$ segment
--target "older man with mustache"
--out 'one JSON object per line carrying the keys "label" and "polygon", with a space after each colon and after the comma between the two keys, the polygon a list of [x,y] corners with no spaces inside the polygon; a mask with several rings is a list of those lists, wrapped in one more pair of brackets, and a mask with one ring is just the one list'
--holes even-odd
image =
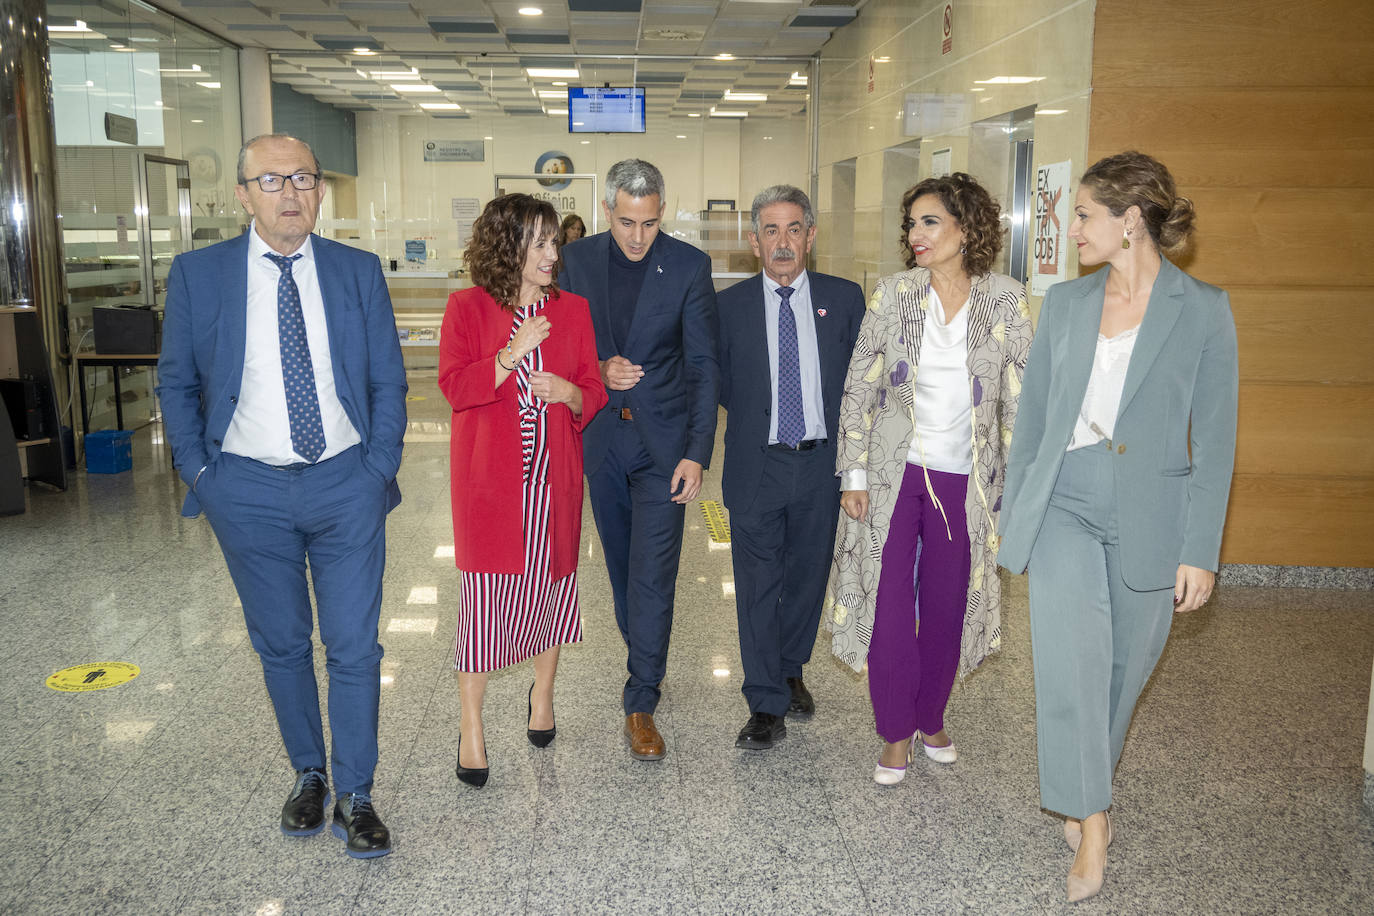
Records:
{"label": "older man with mustache", "polygon": [[742,749],[765,750],[786,735],[785,716],[810,717],[816,705],[801,676],[815,642],[840,503],[834,436],[847,368],[864,312],[862,289],[848,280],[808,271],[805,263],[816,233],[814,212],[806,193],[790,185],[774,185],[759,193],[752,203],[750,242],[763,271],[718,294],[722,380],[720,399],[728,413],[722,486],[730,517],[737,612],[744,677],[742,689],[751,713],[735,744]]}

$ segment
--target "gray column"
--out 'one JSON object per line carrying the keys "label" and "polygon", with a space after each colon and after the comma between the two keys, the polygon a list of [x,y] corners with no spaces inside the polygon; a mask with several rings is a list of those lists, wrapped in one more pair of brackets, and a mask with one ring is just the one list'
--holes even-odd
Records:
{"label": "gray column", "polygon": [[0,151],[0,233],[5,275],[0,290],[7,297],[3,307],[26,310],[15,315],[19,375],[41,381],[50,397],[47,411],[52,431],[52,444],[28,448],[29,478],[65,487],[65,472],[57,426],[56,406],[69,402],[62,358],[68,357],[65,328],[66,284],[55,180],[55,148],[46,7],[44,0],[0,0]]}
{"label": "gray column", "polygon": [[260,135],[274,132],[271,93],[270,64],[267,51],[255,48],[242,48],[239,53],[239,64],[242,134],[244,142]]}

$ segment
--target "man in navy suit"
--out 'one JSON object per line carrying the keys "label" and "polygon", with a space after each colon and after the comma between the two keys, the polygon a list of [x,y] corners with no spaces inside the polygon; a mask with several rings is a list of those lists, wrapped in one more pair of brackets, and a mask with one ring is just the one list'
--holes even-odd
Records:
{"label": "man in navy suit", "polygon": [[296,779],[281,813],[281,831],[295,837],[321,832],[329,793],[312,639],[314,623],[307,579],[308,563],[327,662],[335,803],[332,830],[353,858],[371,858],[392,851],[389,832],[372,807],[370,795],[376,761],[381,649],[378,638],[387,513],[401,500],[395,479],[401,458],[407,385],[390,301],[377,256],[312,235],[324,189],[319,162],[305,142],[275,133],[250,140],[239,154],[237,197],[254,222],[241,237],[176,257],[169,274],[158,387],[177,469],[189,488],[182,515],[195,518],[203,509],[217,537],[241,601],[250,640],[260,657],[268,692]]}
{"label": "man in navy suit", "polygon": [[559,286],[589,299],[603,380],[611,399],[584,431],[584,461],[592,507],[610,578],[617,622],[628,649],[628,678],[623,694],[630,754],[639,760],[662,760],[666,747],[653,719],[666,666],[686,503],[696,498],[714,445],[719,377],[715,298],[709,257],[691,246],[660,232],[665,187],[660,171],[647,161],[629,159],[616,163],[607,174],[603,207],[611,229],[577,242],[565,249]]}
{"label": "man in navy suit", "polygon": [[838,416],[848,365],[864,312],[863,293],[854,282],[805,270],[806,258],[816,233],[813,209],[807,195],[793,186],[777,185],[760,192],[752,203],[750,241],[764,271],[719,293],[721,402],[728,412],[722,488],[730,519],[737,613],[744,677],[742,689],[752,713],[735,746],[760,751],[786,735],[785,715],[810,717],[815,704],[801,677],[814,645],[834,542],[839,504],[839,481],[835,474]]}

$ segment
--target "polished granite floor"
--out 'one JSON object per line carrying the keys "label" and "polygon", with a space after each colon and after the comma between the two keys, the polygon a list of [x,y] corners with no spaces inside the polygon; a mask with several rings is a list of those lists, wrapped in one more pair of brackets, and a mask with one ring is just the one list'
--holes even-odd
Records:
{"label": "polished granite floor", "polygon": [[[769,753],[748,754],[732,747],[744,717],[728,548],[710,543],[700,508],[690,506],[668,674],[658,718],[669,748],[663,763],[631,761],[624,747],[619,699],[624,660],[588,511],[581,582],[586,640],[564,651],[557,689],[558,740],[538,751],[524,740],[528,664],[493,676],[486,709],[492,781],[479,792],[457,783],[453,773],[460,707],[450,658],[457,593],[447,488],[447,410],[430,373],[415,372],[402,482],[406,500],[391,517],[381,639],[386,649],[376,804],[394,832],[395,854],[368,862],[349,860],[329,833],[302,840],[282,837],[275,824],[291,777],[221,555],[205,522],[178,517],[180,492],[156,425],[138,433],[133,472],[107,477],[77,474],[68,493],[31,491],[28,514],[0,520],[0,702],[6,733],[0,751],[7,851],[0,862],[0,911],[11,913],[789,913],[1368,913],[1374,911],[1374,815],[1361,804],[1361,756],[1374,638],[1374,592],[1225,587],[1207,609],[1177,622],[1168,650],[1140,706],[1119,772],[1106,886],[1101,897],[1073,908],[1061,902],[1070,857],[1054,819],[1038,809],[1033,704],[1023,581],[1011,583],[1004,651],[955,691],[947,722],[962,754],[951,768],[920,761],[898,788],[877,787],[870,778],[878,747],[864,685],[830,660],[822,639],[807,676],[820,710]],[[127,661],[143,669],[132,683],[93,693],[54,693],[44,678],[67,665]],[[718,475],[710,474],[703,496],[719,500]]]}

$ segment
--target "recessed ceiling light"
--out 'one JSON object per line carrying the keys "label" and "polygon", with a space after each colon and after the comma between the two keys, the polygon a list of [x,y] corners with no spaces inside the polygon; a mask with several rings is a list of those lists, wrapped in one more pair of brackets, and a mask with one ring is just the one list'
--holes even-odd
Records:
{"label": "recessed ceiling light", "polygon": [[722,110],[712,107],[710,113],[710,117],[731,118],[744,118],[748,116],[748,112],[741,110]]}
{"label": "recessed ceiling light", "polygon": [[714,56],[715,60],[727,61],[736,59],[734,55],[727,53],[721,53]]}
{"label": "recessed ceiling light", "polygon": [[566,91],[556,90],[540,90],[537,94],[540,99],[566,99],[567,95]]}
{"label": "recessed ceiling light", "polygon": [[588,145],[592,142],[589,140],[581,140],[580,143],[582,145]]}
{"label": "recessed ceiling light", "polygon": [[420,108],[426,110],[461,110],[460,104],[449,102],[432,102],[430,103],[420,103]]}
{"label": "recessed ceiling light", "polygon": [[983,87],[974,87],[969,91],[976,92],[984,92],[987,90]]}
{"label": "recessed ceiling light", "polygon": [[198,81],[196,85],[213,90],[217,90],[221,88],[221,82],[217,81]]}
{"label": "recessed ceiling light", "polygon": [[1067,109],[1041,109],[1036,112],[1037,115],[1058,115],[1067,113]]}
{"label": "recessed ceiling light", "polygon": [[86,22],[78,19],[74,21],[74,25],[68,26],[48,25],[46,29],[50,32],[78,33],[91,31],[88,27]]}
{"label": "recessed ceiling light", "polygon": [[874,58],[874,63],[886,63],[891,61],[891,56],[880,56]]}
{"label": "recessed ceiling light", "polygon": [[736,92],[726,89],[723,95],[723,99],[728,101],[751,102],[765,102],[769,99],[767,94],[746,92]]}
{"label": "recessed ceiling light", "polygon": [[762,139],[766,141],[770,141],[774,138],[771,136],[764,136]]}
{"label": "recessed ceiling light", "polygon": [[569,113],[567,108],[548,108],[545,113],[551,116],[560,115],[565,116]]}
{"label": "recessed ceiling light", "polygon": [[557,86],[567,86],[568,84],[566,80],[556,80],[552,81],[552,85]]}
{"label": "recessed ceiling light", "polygon": [[580,78],[580,72],[575,68],[551,68],[529,67],[526,70],[527,75],[534,78]]}
{"label": "recessed ceiling light", "polygon": [[808,77],[796,71],[794,71],[789,79],[789,86],[806,86],[808,83]]}
{"label": "recessed ceiling light", "polygon": [[396,83],[389,86],[392,90],[402,93],[436,93],[440,92],[439,88],[430,84],[412,83]]}
{"label": "recessed ceiling light", "polygon": [[483,139],[485,141],[492,141],[494,137],[490,136],[484,136]]}
{"label": "recessed ceiling light", "polygon": [[676,139],[686,139],[686,135],[676,135]]}
{"label": "recessed ceiling light", "polygon": [[995,84],[1004,85],[1019,85],[1042,81],[1045,77],[1017,76],[999,76],[988,79],[975,81],[976,84],[987,85]]}
{"label": "recessed ceiling light", "polygon": [[159,73],[198,73],[203,71],[199,64],[193,64],[188,68],[159,68]]}
{"label": "recessed ceiling light", "polygon": [[376,56],[377,52],[369,48],[359,47],[353,49],[353,53],[359,56]]}
{"label": "recessed ceiling light", "polygon": [[191,119],[191,123],[198,124],[204,123],[204,119]]}
{"label": "recessed ceiling light", "polygon": [[538,16],[542,15],[543,11],[541,8],[530,6],[518,8],[518,14],[525,16]]}
{"label": "recessed ceiling light", "polygon": [[687,116],[691,118],[698,118],[701,116],[700,113],[694,112],[690,112]]}

